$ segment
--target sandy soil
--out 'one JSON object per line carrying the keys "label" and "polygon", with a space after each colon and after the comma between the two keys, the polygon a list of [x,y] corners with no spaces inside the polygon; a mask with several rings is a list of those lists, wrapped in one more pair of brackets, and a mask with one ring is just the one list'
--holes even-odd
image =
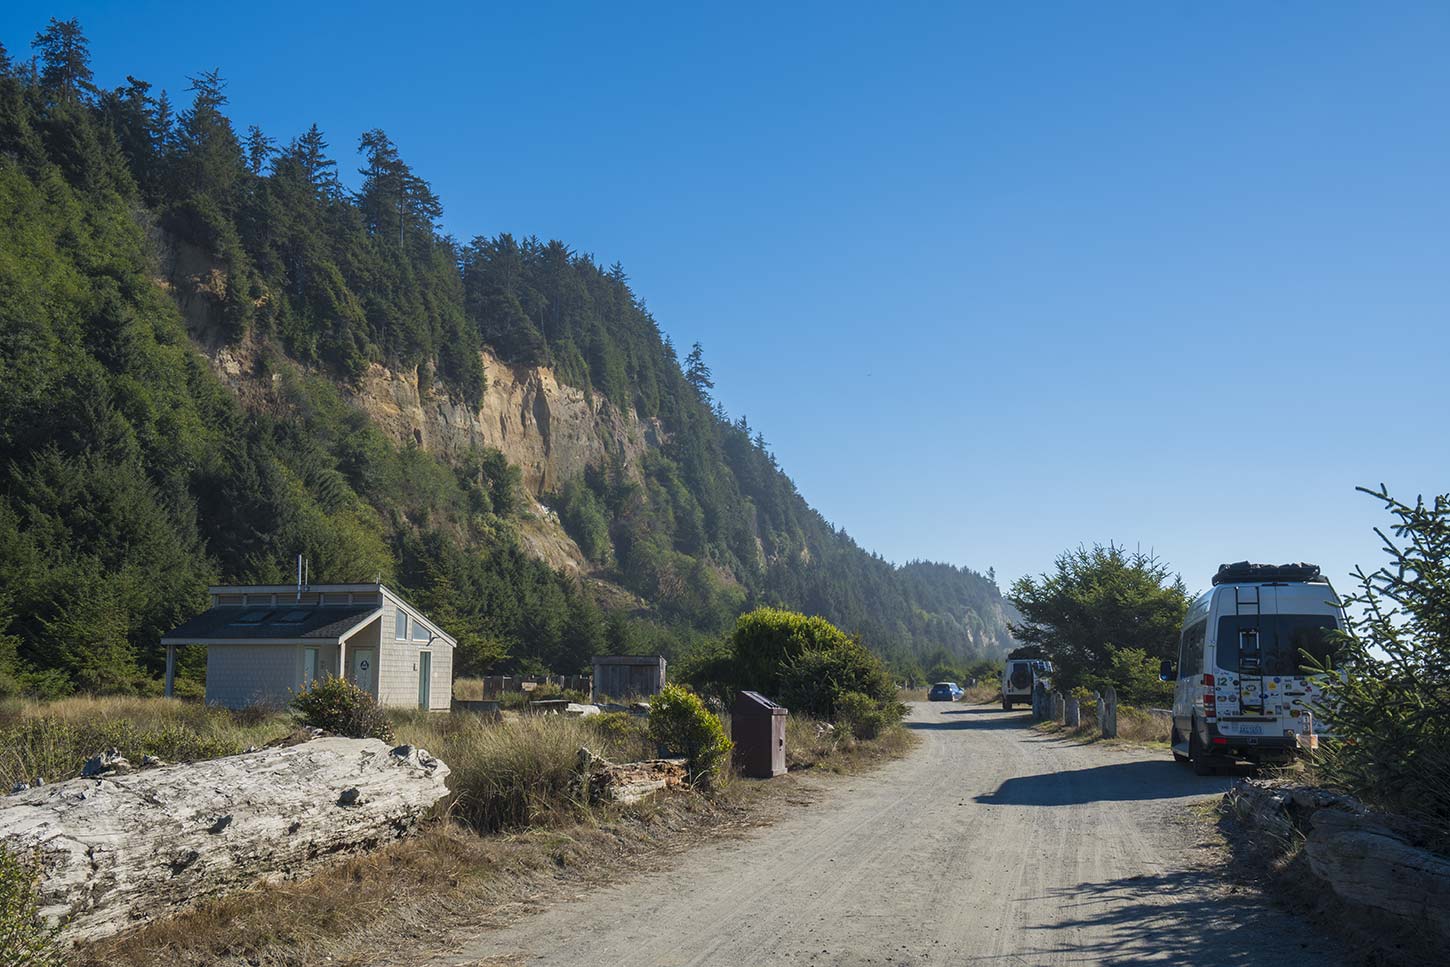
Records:
{"label": "sandy soil", "polygon": [[751,837],[702,847],[681,857],[671,867],[598,890],[459,943],[441,964],[654,965],[751,965],[1102,964],[1339,964],[1332,945],[1247,887],[1231,885],[1222,874],[1222,850],[1211,827],[1193,816],[1192,803],[1225,791],[1231,777],[1198,778],[1164,753],[1077,745],[1031,732],[1026,713],[1004,713],[990,708],[919,703],[907,723],[925,739],[911,755],[866,775],[827,783],[826,793]]}

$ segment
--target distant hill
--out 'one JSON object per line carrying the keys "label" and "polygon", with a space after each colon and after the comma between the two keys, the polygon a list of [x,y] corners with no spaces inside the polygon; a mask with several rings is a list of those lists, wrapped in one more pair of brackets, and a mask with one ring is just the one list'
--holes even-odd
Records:
{"label": "distant hill", "polygon": [[855,633],[902,669],[1001,654],[1011,643],[994,578],[963,568],[916,562],[898,568],[862,548],[805,503],[755,428],[729,418],[709,394],[714,384],[699,346],[682,362],[617,265],[606,267],[556,241],[481,236],[462,244],[438,232],[441,203],[381,130],[361,136],[362,187],[343,188],[331,146],[316,126],[288,140],[231,126],[221,77],[199,74],[182,105],[134,77],[114,90],[96,86],[80,26],[55,20],[37,40],[34,68],[0,52],[0,439],[7,481],[0,509],[0,678],[42,691],[140,689],[158,673],[158,635],[202,607],[211,581],[289,581],[297,553],[308,556],[315,581],[384,578],[413,596],[461,639],[460,669],[579,670],[595,652],[657,651],[685,662],[747,607],[770,603],[818,614]]}

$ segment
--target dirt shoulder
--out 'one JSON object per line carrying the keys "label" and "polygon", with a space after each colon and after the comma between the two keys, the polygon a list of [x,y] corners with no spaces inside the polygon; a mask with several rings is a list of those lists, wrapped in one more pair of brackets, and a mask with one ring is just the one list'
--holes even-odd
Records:
{"label": "dirt shoulder", "polygon": [[418,835],[295,882],[280,882],[203,904],[196,909],[78,951],[76,963],[85,967],[240,965],[274,967],[329,963],[343,965],[414,963],[448,948],[450,934],[491,930],[592,890],[681,862],[680,856],[703,845],[745,836],[821,801],[837,785],[908,752],[918,740],[909,733],[809,757],[810,764],[769,782],[735,780],[711,796],[684,793],[626,808],[594,809],[584,821],[482,837],[446,820],[431,823]]}
{"label": "dirt shoulder", "polygon": [[1256,963],[1270,942],[1280,965],[1335,965],[1338,954],[1309,928],[1223,876],[1222,841],[1201,832],[1190,816],[1225,790],[1231,778],[1198,778],[1160,754],[1121,748],[1086,748],[1033,733],[1027,716],[971,706],[917,704],[908,723],[924,740],[908,757],[833,785],[804,807],[732,841],[701,846],[681,861],[631,876],[498,930],[455,931],[448,954],[419,961],[431,965],[576,964],[582,955],[593,965],[714,964],[747,967],[770,964],[946,964],[971,959],[1033,964],[1130,963]]}

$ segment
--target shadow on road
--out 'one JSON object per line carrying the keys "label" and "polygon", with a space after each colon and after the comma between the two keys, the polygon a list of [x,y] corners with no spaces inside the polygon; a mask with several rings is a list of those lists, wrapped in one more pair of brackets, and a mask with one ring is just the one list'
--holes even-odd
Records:
{"label": "shadow on road", "polygon": [[1029,927],[1047,942],[1035,952],[1057,962],[1065,951],[1084,963],[1124,965],[1148,962],[1172,965],[1247,965],[1265,962],[1266,948],[1277,949],[1273,959],[1283,965],[1336,963],[1332,958],[1313,935],[1302,929],[1285,936],[1282,912],[1250,894],[1224,893],[1221,870],[1188,869],[1060,888],[1050,892],[1057,912],[1053,922]]}
{"label": "shadow on road", "polygon": [[[961,718],[942,721],[922,720],[908,720],[905,724],[908,729],[927,730],[1005,729],[1021,729],[1028,721],[1010,718],[981,719],[977,718]],[[944,715],[962,714],[945,711]]]}
{"label": "shadow on road", "polygon": [[976,802],[993,805],[1059,806],[1102,801],[1125,801],[1174,798],[1225,792],[1232,784],[1234,776],[1198,777],[1185,767],[1165,757],[1161,760],[1144,760],[1012,778],[1002,783],[994,793],[975,797]]}

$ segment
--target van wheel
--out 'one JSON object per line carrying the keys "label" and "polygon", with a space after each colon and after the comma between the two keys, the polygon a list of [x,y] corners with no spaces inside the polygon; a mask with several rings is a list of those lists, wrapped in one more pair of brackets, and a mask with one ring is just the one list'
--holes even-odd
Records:
{"label": "van wheel", "polygon": [[1171,747],[1174,760],[1179,763],[1186,763],[1190,761],[1188,756],[1177,751],[1177,747],[1182,741],[1180,734],[1174,726],[1171,731]]}
{"label": "van wheel", "polygon": [[1195,731],[1190,735],[1189,744],[1189,760],[1196,775],[1201,776],[1211,776],[1215,774],[1215,768],[1208,760]]}

